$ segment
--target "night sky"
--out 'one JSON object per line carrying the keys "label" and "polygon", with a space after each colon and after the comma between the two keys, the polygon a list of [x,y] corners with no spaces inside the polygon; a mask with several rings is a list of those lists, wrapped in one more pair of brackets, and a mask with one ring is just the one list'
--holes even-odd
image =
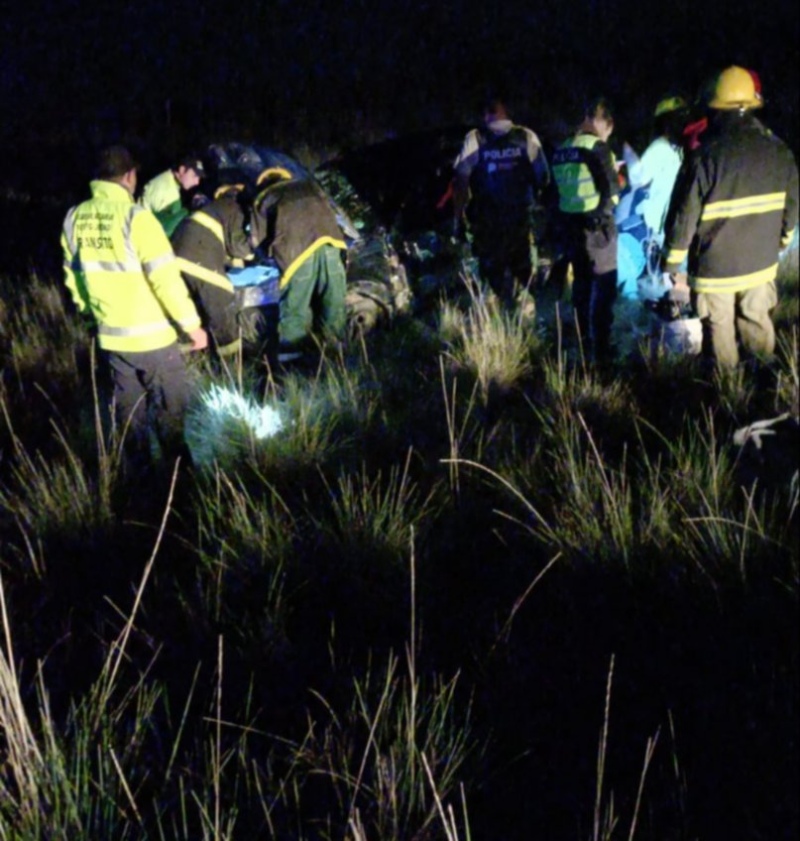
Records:
{"label": "night sky", "polygon": [[662,94],[676,90],[692,96],[710,73],[735,62],[759,71],[767,101],[763,119],[798,151],[798,4],[790,0],[739,3],[716,0],[676,0],[659,4],[626,0],[435,2],[292,0],[226,3],[150,2],[96,4],[31,0],[11,6],[2,18],[2,73],[0,87],[4,107],[3,144],[29,142],[40,134],[57,143],[77,139],[93,142],[133,134],[149,144],[236,132],[286,146],[299,142],[336,146],[409,130],[473,120],[479,95],[487,85],[499,85],[510,93],[515,116],[545,136],[562,133],[575,122],[581,103],[596,92],[608,95],[617,107],[619,132],[632,136],[647,129],[652,105]]}

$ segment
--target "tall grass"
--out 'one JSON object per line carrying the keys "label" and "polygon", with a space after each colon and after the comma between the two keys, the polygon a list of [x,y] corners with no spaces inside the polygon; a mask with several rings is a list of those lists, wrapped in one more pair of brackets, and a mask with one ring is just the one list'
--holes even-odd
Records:
{"label": "tall grass", "polygon": [[479,384],[483,401],[487,403],[493,389],[506,390],[519,383],[532,369],[531,358],[533,339],[531,324],[522,307],[508,312],[498,302],[481,294],[475,279],[465,274],[465,281],[469,294],[469,309],[464,313],[457,312],[453,305],[446,302],[442,305],[440,319],[440,332],[443,338],[450,338],[451,346],[446,353],[456,366],[471,371]]}
{"label": "tall grass", "polygon": [[399,561],[407,548],[408,535],[413,531],[420,533],[420,525],[433,511],[434,488],[424,497],[409,474],[413,453],[409,450],[404,466],[393,466],[386,477],[380,472],[371,477],[363,464],[360,473],[341,472],[334,487],[329,488],[331,516],[330,524],[320,523],[344,557],[370,559],[371,564],[383,560]]}
{"label": "tall grass", "polygon": [[268,646],[281,646],[290,609],[286,591],[287,573],[293,559],[297,528],[296,517],[277,491],[265,481],[259,488],[248,489],[242,481],[218,470],[213,480],[200,488],[197,509],[197,576],[205,618],[198,616],[197,621],[212,622],[218,627],[225,627],[242,642]]}
{"label": "tall grass", "polygon": [[123,469],[122,442],[115,429],[107,442],[102,425],[99,403],[95,398],[95,439],[96,453],[91,456],[82,455],[73,447],[62,429],[53,422],[52,433],[55,444],[55,455],[46,456],[41,452],[31,452],[14,430],[9,407],[5,395],[0,394],[0,409],[11,437],[13,452],[6,479],[0,482],[0,509],[12,517],[23,535],[30,565],[37,574],[43,574],[43,557],[37,548],[40,544],[55,540],[71,543],[81,538],[92,543],[110,532],[117,518],[115,494]]}
{"label": "tall grass", "polygon": [[516,461],[505,473],[468,460],[460,460],[461,464],[478,470],[507,491],[522,508],[522,515],[501,509],[503,515],[520,526],[539,542],[562,552],[568,561],[601,562],[628,568],[634,560],[663,559],[675,566],[677,558],[717,582],[732,575],[746,577],[746,558],[764,557],[775,551],[791,552],[791,530],[797,508],[797,490],[782,495],[780,503],[756,498],[754,489],[737,485],[733,454],[718,443],[715,416],[708,411],[701,425],[689,420],[678,440],[663,439],[664,450],[649,453],[643,436],[654,432],[642,419],[635,420],[639,431],[615,463],[607,457],[583,416],[566,408],[558,420],[541,428],[548,441],[547,456],[540,453],[528,462]]}
{"label": "tall grass", "polygon": [[321,775],[331,790],[340,815],[345,814],[354,840],[376,837],[390,841],[427,836],[434,820],[442,811],[442,801],[457,790],[469,758],[478,751],[471,727],[469,706],[461,713],[457,695],[458,674],[448,681],[434,675],[431,681],[423,681],[418,671],[419,643],[416,610],[416,567],[413,529],[410,563],[410,636],[405,649],[405,669],[394,652],[389,652],[384,663],[376,663],[371,651],[363,677],[354,675],[350,703],[339,709],[319,693],[314,693],[326,712],[327,723],[320,728],[312,725],[296,756],[297,763],[311,775]]}
{"label": "tall grass", "polygon": [[90,343],[89,333],[66,307],[62,289],[33,271],[22,289],[9,278],[0,278],[0,346],[5,356],[4,369],[13,374],[17,387],[30,388],[34,382],[53,385],[66,390],[78,387],[78,355],[86,352]]}
{"label": "tall grass", "polygon": [[340,814],[345,813],[351,821],[358,814],[365,836],[395,841],[419,836],[438,816],[423,762],[423,755],[428,764],[440,799],[456,791],[468,757],[474,749],[468,723],[459,721],[455,699],[457,679],[446,681],[437,678],[427,687],[411,672],[400,674],[397,657],[391,655],[383,667],[369,667],[364,677],[354,679],[352,702],[346,709],[336,712],[323,697],[319,699],[328,707],[330,722],[303,745],[299,760],[312,774],[321,774],[332,789]]}
{"label": "tall grass", "polygon": [[[444,303],[436,330],[398,320],[392,329],[322,358],[316,370],[265,378],[261,362],[243,357],[232,372],[199,366],[203,385],[229,389],[249,407],[279,409],[284,426],[262,438],[242,415],[214,419],[199,406],[194,433],[205,457],[201,470],[183,471],[164,511],[155,479],[131,485],[120,461],[121,432],[105,430],[98,400],[93,412],[74,373],[84,359],[24,348],[27,328],[21,318],[3,324],[1,340],[12,352],[2,394],[0,550],[4,643],[0,652],[0,838],[219,839],[434,839],[504,834],[519,839],[551,829],[528,818],[553,795],[550,761],[577,816],[560,837],[695,837],[668,830],[704,810],[696,792],[709,781],[697,764],[732,743],[743,759],[727,776],[748,781],[745,787],[714,778],[735,799],[751,802],[753,757],[789,756],[787,720],[795,702],[796,648],[785,631],[797,602],[797,517],[800,486],[743,482],[730,436],[738,423],[797,406],[797,324],[782,327],[772,380],[750,371],[717,382],[686,360],[645,357],[627,368],[599,369],[559,342],[547,353],[531,326],[475,295],[463,306]],[[134,590],[60,593],[54,571],[80,554],[99,566],[119,560],[111,545],[139,559],[141,534],[156,533],[155,548]],[[596,762],[593,733],[581,729],[596,711],[584,687],[620,642],[664,694],[654,700],[630,673],[612,698],[610,668]],[[692,732],[688,765],[670,776],[681,798],[653,784],[662,709],[674,709],[676,725]],[[533,782],[516,800],[484,765],[480,748],[496,736],[504,768],[524,753]],[[31,336],[42,343],[61,315],[42,287],[43,315],[31,312]],[[30,382],[44,372],[60,383],[33,424]],[[64,627],[74,656],[95,671],[79,680],[61,666]],[[547,572],[551,599],[532,608],[526,597]],[[772,788],[786,803],[791,773],[776,765]],[[89,343],[71,327],[61,329],[55,345],[70,338],[89,359]],[[755,722],[760,754],[734,724]],[[412,568],[419,549],[424,574],[405,573],[412,532]],[[756,814],[762,837],[775,837],[769,815]],[[684,672],[675,651],[699,653]],[[130,500],[135,499],[136,531],[129,531]],[[708,721],[726,725],[715,742]],[[638,776],[617,771],[635,764]]]}

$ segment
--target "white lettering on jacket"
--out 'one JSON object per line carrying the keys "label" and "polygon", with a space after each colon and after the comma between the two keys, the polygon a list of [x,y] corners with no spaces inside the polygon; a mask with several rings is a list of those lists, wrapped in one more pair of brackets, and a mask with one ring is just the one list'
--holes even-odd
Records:
{"label": "white lettering on jacket", "polygon": [[483,158],[487,160],[496,161],[511,158],[517,158],[522,156],[523,149],[519,147],[511,147],[509,148],[496,150],[490,149],[481,150]]}

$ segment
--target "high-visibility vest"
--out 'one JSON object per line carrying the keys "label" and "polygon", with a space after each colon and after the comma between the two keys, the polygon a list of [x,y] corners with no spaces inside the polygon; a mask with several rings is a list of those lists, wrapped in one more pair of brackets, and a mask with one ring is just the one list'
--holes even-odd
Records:
{"label": "high-visibility vest", "polygon": [[[619,191],[617,183],[605,185],[600,180],[606,178],[605,174],[600,175],[599,170],[605,170],[603,163],[592,150],[601,140],[595,134],[581,133],[566,142],[553,153],[551,165],[559,194],[559,207],[562,212],[569,214],[586,214],[601,209],[602,200],[613,200],[613,196]],[[613,156],[610,163],[613,168]]]}
{"label": "high-visibility vest", "polygon": [[80,312],[90,312],[97,323],[99,344],[104,349],[122,352],[155,350],[169,345],[178,339],[174,323],[187,333],[200,327],[200,319],[181,276],[173,251],[162,227],[151,212],[134,203],[129,193],[122,185],[107,181],[93,181],[90,185],[93,198],[71,209],[65,219],[61,239],[64,261],[65,282]]}
{"label": "high-visibility vest", "polygon": [[166,170],[155,177],[145,184],[140,202],[144,208],[152,211],[164,228],[168,237],[172,235],[179,223],[190,214],[183,204],[180,185],[171,170]]}

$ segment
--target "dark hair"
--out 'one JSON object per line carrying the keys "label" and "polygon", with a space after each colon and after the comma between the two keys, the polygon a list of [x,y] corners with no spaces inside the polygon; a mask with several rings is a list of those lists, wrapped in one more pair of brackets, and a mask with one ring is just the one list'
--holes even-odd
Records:
{"label": "dark hair", "polygon": [[613,109],[608,99],[602,96],[597,96],[587,101],[584,111],[584,116],[590,118],[599,118],[613,122]]}
{"label": "dark hair", "polygon": [[101,180],[110,180],[120,178],[133,169],[137,169],[139,165],[125,145],[114,145],[101,149],[97,156],[94,169],[94,177]]}
{"label": "dark hair", "polygon": [[688,121],[688,108],[664,113],[654,118],[653,122],[655,137],[664,136],[670,139],[674,140],[680,137],[684,128]]}
{"label": "dark hair", "polygon": [[496,91],[486,94],[481,101],[481,110],[483,113],[497,110],[498,107],[507,108],[508,103],[507,98]]}
{"label": "dark hair", "polygon": [[189,169],[193,169],[197,174],[201,176],[205,174],[205,169],[202,160],[196,154],[187,154],[178,160],[174,167],[176,171],[182,167]]}
{"label": "dark hair", "polygon": [[507,110],[513,105],[512,84],[506,73],[500,71],[492,73],[490,77],[484,78],[478,91],[477,104],[479,108],[479,113],[496,110],[498,104]]}

